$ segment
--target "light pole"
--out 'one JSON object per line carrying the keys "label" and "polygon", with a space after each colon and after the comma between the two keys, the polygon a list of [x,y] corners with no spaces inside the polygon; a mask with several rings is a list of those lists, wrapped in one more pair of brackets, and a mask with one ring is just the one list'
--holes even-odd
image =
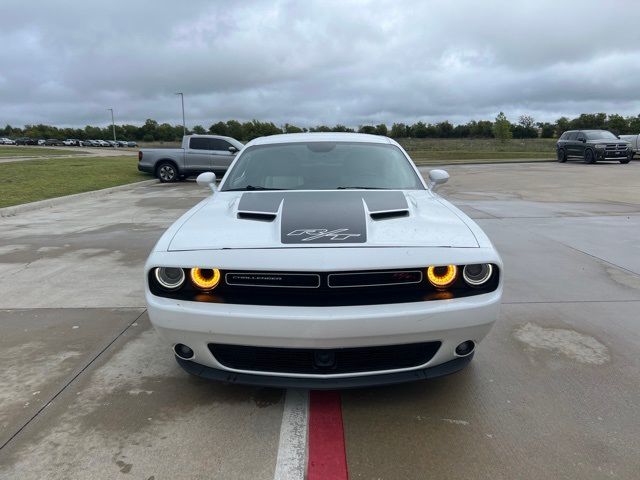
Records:
{"label": "light pole", "polygon": [[111,112],[112,123],[112,127],[114,142],[114,147],[117,148],[116,132],[115,128],[114,115],[113,108],[108,108],[107,110]]}
{"label": "light pole", "polygon": [[185,112],[184,114],[184,96],[183,92],[177,92],[176,95],[180,95],[181,97],[182,110],[183,128],[183,135],[186,135]]}

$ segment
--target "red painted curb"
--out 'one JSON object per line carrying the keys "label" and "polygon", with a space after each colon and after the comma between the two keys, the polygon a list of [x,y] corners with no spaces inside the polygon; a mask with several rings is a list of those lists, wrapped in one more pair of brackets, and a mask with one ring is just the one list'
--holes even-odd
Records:
{"label": "red painted curb", "polygon": [[341,407],[341,400],[339,392],[333,391],[311,391],[309,397],[309,434],[307,476],[308,480],[347,480],[348,476]]}

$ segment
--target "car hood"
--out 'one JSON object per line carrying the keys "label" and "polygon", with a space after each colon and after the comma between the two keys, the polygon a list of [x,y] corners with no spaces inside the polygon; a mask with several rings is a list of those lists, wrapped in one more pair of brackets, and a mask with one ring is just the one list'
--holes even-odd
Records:
{"label": "car hood", "polygon": [[455,211],[428,191],[347,190],[343,191],[280,191],[258,192],[219,192],[189,215],[174,232],[168,247],[170,251],[255,248],[345,247],[369,246],[374,247],[394,247],[411,246],[477,248],[478,243],[472,231]]}

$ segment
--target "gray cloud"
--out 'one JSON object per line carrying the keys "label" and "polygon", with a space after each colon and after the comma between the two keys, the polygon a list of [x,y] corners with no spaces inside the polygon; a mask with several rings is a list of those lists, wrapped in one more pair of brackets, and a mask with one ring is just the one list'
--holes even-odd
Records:
{"label": "gray cloud", "polygon": [[417,2],[385,1],[250,2],[193,0],[182,4],[166,1],[93,3],[76,0],[39,3],[3,0],[0,30],[0,124],[46,123],[64,125],[106,124],[109,118],[105,108],[114,107],[118,122],[140,123],[147,118],[180,123],[179,99],[173,92],[184,91],[189,126],[234,118],[267,120],[305,125],[344,123],[353,126],[369,122],[467,120],[493,117],[502,109],[511,119],[526,112],[541,120],[594,111],[639,115],[640,45],[640,5],[635,1],[495,1]]}

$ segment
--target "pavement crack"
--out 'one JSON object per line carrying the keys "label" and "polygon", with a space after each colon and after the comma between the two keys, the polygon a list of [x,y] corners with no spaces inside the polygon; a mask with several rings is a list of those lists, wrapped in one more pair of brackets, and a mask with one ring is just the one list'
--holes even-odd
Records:
{"label": "pavement crack", "polygon": [[121,331],[111,340],[105,345],[78,371],[56,392],[27,420],[0,446],[0,451],[6,447],[11,442],[54,401],[62,393],[81,375],[106,351],[128,330],[137,323],[140,318],[146,313],[146,308],[137,316]]}

